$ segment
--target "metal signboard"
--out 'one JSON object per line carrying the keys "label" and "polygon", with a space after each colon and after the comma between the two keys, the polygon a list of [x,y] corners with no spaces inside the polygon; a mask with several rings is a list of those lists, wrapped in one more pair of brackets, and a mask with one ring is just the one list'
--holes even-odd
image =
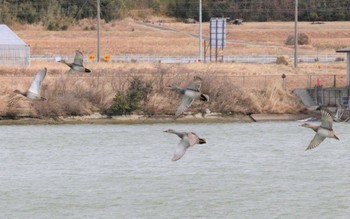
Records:
{"label": "metal signboard", "polygon": [[210,21],[210,44],[211,48],[225,48],[226,44],[226,18],[211,18]]}

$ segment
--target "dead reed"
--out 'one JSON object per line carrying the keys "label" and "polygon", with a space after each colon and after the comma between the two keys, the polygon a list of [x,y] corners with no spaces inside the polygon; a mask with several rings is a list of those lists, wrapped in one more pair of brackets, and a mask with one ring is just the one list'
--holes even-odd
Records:
{"label": "dead reed", "polygon": [[[150,65],[139,65],[111,64],[111,66],[106,65],[93,67],[93,74],[67,74],[65,68],[56,68],[52,67],[43,83],[42,95],[48,99],[42,102],[29,102],[24,98],[13,93],[13,89],[24,89],[28,87],[33,76],[39,69],[39,65],[29,69],[24,69],[24,74],[30,76],[23,76],[20,69],[12,69],[6,70],[11,76],[2,75],[0,79],[4,85],[0,91],[0,111],[3,116],[9,115],[13,117],[27,114],[31,116],[48,117],[79,115],[89,115],[96,112],[106,113],[113,103],[113,99],[118,91],[123,92],[127,91],[132,81],[136,78],[151,84],[151,89],[146,98],[140,103],[141,109],[136,112],[148,115],[173,115],[178,106],[181,98],[177,93],[166,89],[167,85],[174,83],[184,87],[197,75],[203,78],[202,91],[210,96],[210,100],[207,104],[196,100],[187,112],[192,113],[198,113],[208,109],[212,112],[217,112],[225,114],[242,113],[296,113],[302,111],[303,107],[297,98],[288,90],[283,89],[281,81],[274,80],[276,82],[266,81],[262,83],[257,79],[256,84],[251,82],[244,84],[241,77],[234,76],[227,74],[228,68],[224,71],[210,67],[191,68],[185,65],[164,65],[160,64]],[[275,75],[280,80],[281,76]],[[267,66],[269,70],[273,66]]]}

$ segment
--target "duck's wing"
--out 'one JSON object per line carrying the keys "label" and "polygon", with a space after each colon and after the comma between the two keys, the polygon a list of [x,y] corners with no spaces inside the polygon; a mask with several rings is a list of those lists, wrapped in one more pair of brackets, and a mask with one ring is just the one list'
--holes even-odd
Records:
{"label": "duck's wing", "polygon": [[195,77],[193,81],[187,86],[187,89],[198,91],[200,91],[201,86],[202,82],[202,79],[198,77]]}
{"label": "duck's wing", "polygon": [[190,146],[188,140],[187,141],[184,137],[179,143],[176,148],[173,156],[172,161],[176,161],[180,159],[185,153],[188,147]]}
{"label": "duck's wing", "polygon": [[189,97],[185,95],[183,95],[180,105],[177,109],[176,113],[175,114],[175,118],[179,117],[181,114],[189,108],[194,100],[194,99]]}
{"label": "duck's wing", "polygon": [[339,122],[341,121],[342,116],[344,112],[344,110],[341,106],[340,104],[334,116],[334,121]]}
{"label": "duck's wing", "polygon": [[180,138],[182,139],[185,135],[187,133],[183,132],[178,132],[174,130],[172,133],[176,135]]}
{"label": "duck's wing", "polygon": [[77,71],[71,68],[70,68],[68,72],[70,74],[76,73]]}
{"label": "duck's wing", "polygon": [[332,130],[330,129],[332,129],[333,119],[331,115],[327,112],[323,110],[321,110],[321,116],[322,114],[321,121],[321,127],[328,129]]}
{"label": "duck's wing", "polygon": [[76,52],[74,60],[74,64],[76,65],[83,66],[83,56],[82,52],[81,52],[77,50],[76,51]]}
{"label": "duck's wing", "polygon": [[189,145],[192,146],[196,144],[197,142],[198,144],[199,138],[194,132],[191,132],[187,133],[187,134],[189,142]]}
{"label": "duck's wing", "polygon": [[318,146],[319,144],[326,138],[318,134],[316,134],[310,143],[306,150],[309,150],[314,148]]}
{"label": "duck's wing", "polygon": [[318,119],[314,117],[309,117],[305,119],[298,120],[296,121],[303,122],[311,122],[318,121]]}
{"label": "duck's wing", "polygon": [[34,78],[29,89],[28,88],[28,92],[30,92],[34,94],[39,96],[40,95],[41,87],[42,82],[45,77],[47,72],[47,68],[43,68],[45,69],[40,70]]}

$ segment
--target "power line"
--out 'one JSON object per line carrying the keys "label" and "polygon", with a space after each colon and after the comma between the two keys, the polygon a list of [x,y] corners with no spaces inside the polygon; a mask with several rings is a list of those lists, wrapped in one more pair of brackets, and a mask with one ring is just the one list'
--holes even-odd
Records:
{"label": "power line", "polygon": [[80,12],[84,7],[89,0],[86,0],[83,4],[78,10],[76,14],[73,18],[73,20],[75,20],[77,16],[78,16]]}

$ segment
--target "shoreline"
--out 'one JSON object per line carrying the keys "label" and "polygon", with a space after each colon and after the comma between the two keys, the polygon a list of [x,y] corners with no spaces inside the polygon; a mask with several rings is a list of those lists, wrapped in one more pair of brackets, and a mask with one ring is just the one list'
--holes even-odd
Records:
{"label": "shoreline", "polygon": [[173,123],[181,124],[182,123],[233,123],[238,122],[243,123],[258,122],[281,121],[294,121],[310,117],[309,113],[302,114],[301,112],[297,114],[258,114],[246,115],[242,114],[226,115],[208,115],[204,116],[196,115],[188,115],[174,120],[173,116],[157,116],[153,117],[141,115],[117,116],[108,117],[103,115],[97,114],[90,116],[73,116],[69,117],[47,118],[21,117],[14,119],[0,119],[0,125],[49,125],[82,124],[136,124],[150,124]]}

